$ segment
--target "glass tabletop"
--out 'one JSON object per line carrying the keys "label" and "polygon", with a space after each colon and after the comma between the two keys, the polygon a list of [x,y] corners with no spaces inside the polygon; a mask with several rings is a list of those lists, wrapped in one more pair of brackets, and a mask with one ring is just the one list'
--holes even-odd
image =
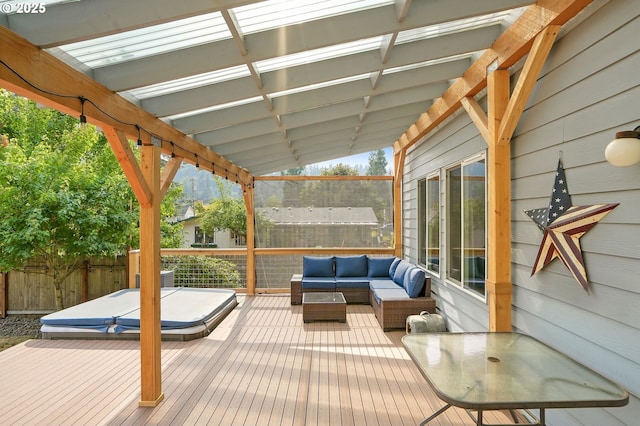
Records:
{"label": "glass tabletop", "polygon": [[343,294],[340,292],[307,292],[303,294],[303,304],[329,304],[342,303],[347,304]]}
{"label": "glass tabletop", "polygon": [[616,384],[572,359],[535,339],[523,334],[494,332],[490,333],[444,333],[412,334],[402,337],[403,345],[439,397],[450,404],[464,408],[484,410],[511,408],[553,408],[615,406],[622,406],[628,404],[628,393]]}

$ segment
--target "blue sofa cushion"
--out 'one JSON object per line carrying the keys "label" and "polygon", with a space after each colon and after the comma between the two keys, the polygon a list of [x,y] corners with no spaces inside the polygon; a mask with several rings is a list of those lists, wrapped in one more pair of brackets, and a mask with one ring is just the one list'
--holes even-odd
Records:
{"label": "blue sofa cushion", "polygon": [[364,254],[360,256],[336,256],[335,259],[336,277],[367,277],[367,258]]}
{"label": "blue sofa cushion", "polygon": [[389,270],[393,261],[397,258],[393,257],[368,257],[368,277],[389,277]]}
{"label": "blue sofa cushion", "polygon": [[369,280],[365,277],[342,277],[340,278],[336,278],[336,288],[369,288]]}
{"label": "blue sofa cushion", "polygon": [[334,277],[334,257],[321,257],[303,256],[303,277]]}
{"label": "blue sofa cushion", "polygon": [[392,279],[393,279],[395,272],[397,267],[401,261],[402,260],[396,257],[395,257],[389,269],[389,278]]}
{"label": "blue sofa cushion", "polygon": [[389,279],[374,279],[369,282],[369,287],[371,290],[384,289],[393,289],[400,288],[396,283]]}
{"label": "blue sofa cushion", "polygon": [[404,260],[401,260],[397,266],[397,267],[393,276],[393,281],[400,286],[404,286],[404,276],[408,269],[412,267],[412,264]]}
{"label": "blue sofa cushion", "polygon": [[425,284],[425,279],[426,275],[424,271],[417,267],[411,267],[405,274],[404,279],[403,286],[409,297],[413,298],[419,296]]}
{"label": "blue sofa cushion", "polygon": [[312,277],[310,278],[303,278],[302,283],[302,289],[335,289],[336,285],[334,277]]}
{"label": "blue sofa cushion", "polygon": [[405,290],[400,287],[393,289],[378,289],[372,292],[374,298],[379,305],[382,300],[389,300],[408,299],[409,297]]}

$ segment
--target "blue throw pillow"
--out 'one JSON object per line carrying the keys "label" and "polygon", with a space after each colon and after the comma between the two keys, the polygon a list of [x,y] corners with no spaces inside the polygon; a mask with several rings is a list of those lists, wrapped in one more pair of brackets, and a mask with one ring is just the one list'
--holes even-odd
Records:
{"label": "blue throw pillow", "polygon": [[388,277],[391,265],[396,258],[394,257],[368,257],[368,277]]}
{"label": "blue throw pillow", "polygon": [[392,279],[393,279],[396,269],[399,264],[401,260],[400,258],[394,257],[394,259],[390,267],[389,268],[389,278]]}
{"label": "blue throw pillow", "polygon": [[359,256],[335,256],[336,277],[367,277],[367,259],[365,255]]}
{"label": "blue throw pillow", "polygon": [[334,277],[334,257],[321,257],[303,256],[303,277]]}
{"label": "blue throw pillow", "polygon": [[419,296],[425,284],[426,274],[422,269],[416,267],[412,267],[406,272],[404,279],[403,286],[409,297],[413,298]]}
{"label": "blue throw pillow", "polygon": [[407,262],[408,261],[401,260],[398,265],[396,269],[393,277],[393,281],[400,286],[403,286],[405,273],[407,272],[409,268],[413,267],[411,263]]}

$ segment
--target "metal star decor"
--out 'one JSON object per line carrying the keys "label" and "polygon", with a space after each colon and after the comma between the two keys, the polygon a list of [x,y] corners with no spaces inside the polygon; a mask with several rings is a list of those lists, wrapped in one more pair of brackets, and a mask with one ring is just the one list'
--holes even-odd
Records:
{"label": "metal star decor", "polygon": [[559,258],[586,292],[589,293],[588,280],[580,243],[580,238],[600,220],[619,204],[600,204],[585,206],[572,206],[562,162],[559,160],[549,207],[524,211],[533,220],[543,232],[543,238],[532,271],[531,276],[543,268],[555,258]]}

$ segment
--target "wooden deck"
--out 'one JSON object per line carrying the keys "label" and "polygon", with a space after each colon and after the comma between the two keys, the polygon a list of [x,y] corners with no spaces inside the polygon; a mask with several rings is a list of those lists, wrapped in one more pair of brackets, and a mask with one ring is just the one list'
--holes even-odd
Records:
{"label": "wooden deck", "polygon": [[[184,425],[415,425],[443,405],[431,390],[402,347],[400,340],[405,331],[383,333],[375,319],[371,306],[348,305],[346,323],[331,322],[303,323],[301,306],[289,306],[289,295],[276,296],[239,297],[240,304],[208,337],[189,342],[163,342],[162,356],[164,401],[155,408],[138,408],[140,385],[139,342],[114,341],[31,340],[0,353],[0,425],[26,424],[139,425],[145,424]],[[469,425],[474,424],[462,409],[450,409],[432,423],[440,425]],[[485,413],[486,422],[504,422],[508,418],[502,413]]]}

